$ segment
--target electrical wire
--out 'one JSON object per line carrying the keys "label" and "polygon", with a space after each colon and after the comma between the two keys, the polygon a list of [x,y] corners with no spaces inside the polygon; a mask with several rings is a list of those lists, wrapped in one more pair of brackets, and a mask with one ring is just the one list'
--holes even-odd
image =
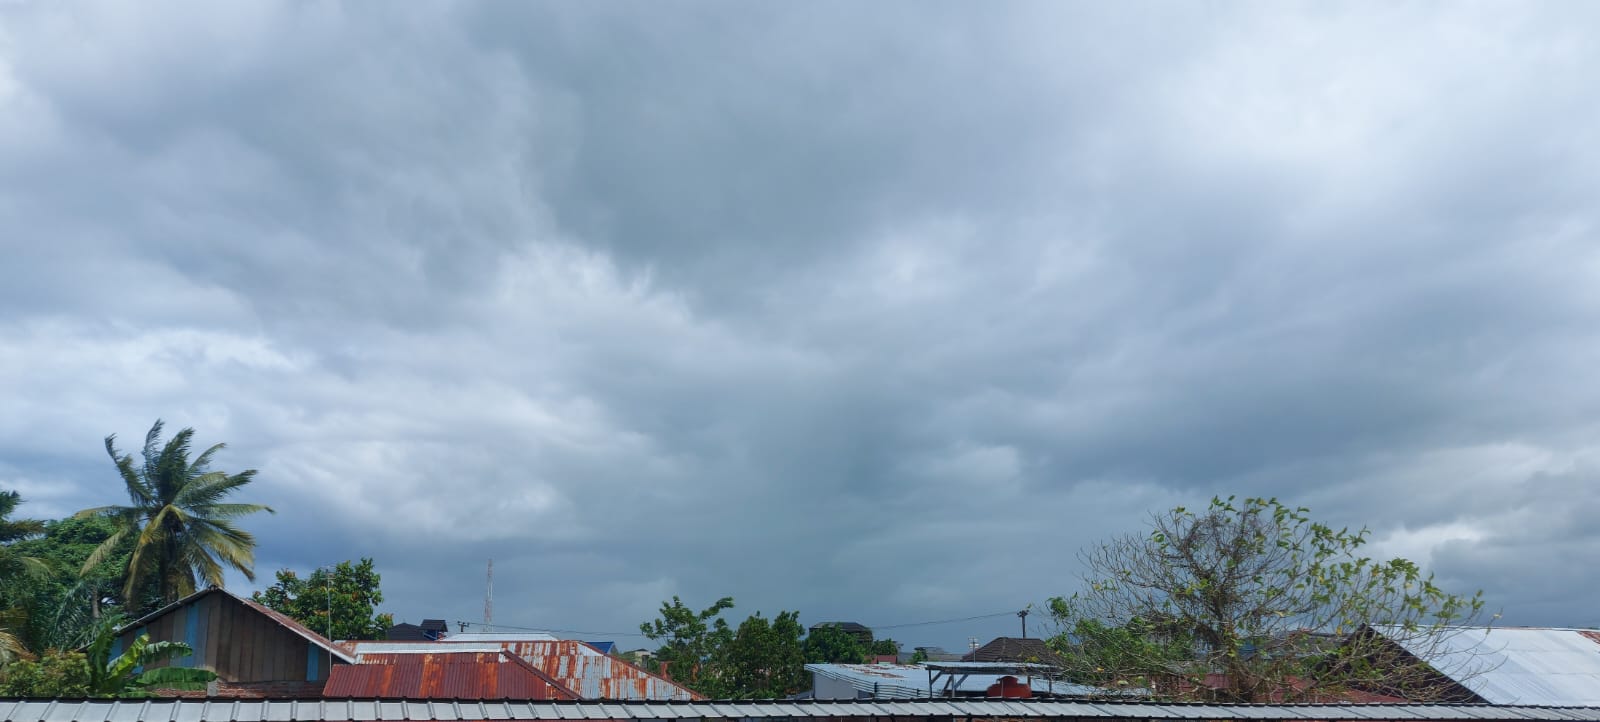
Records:
{"label": "electrical wire", "polygon": [[[966,617],[884,625],[863,625],[875,631],[957,623],[1016,615],[1014,610]],[[523,627],[496,622],[493,627],[511,629],[522,631],[584,635],[591,637],[635,637],[644,638],[648,635],[635,632],[593,631]],[[483,622],[470,622],[462,620],[456,623],[479,627],[485,627]]]}

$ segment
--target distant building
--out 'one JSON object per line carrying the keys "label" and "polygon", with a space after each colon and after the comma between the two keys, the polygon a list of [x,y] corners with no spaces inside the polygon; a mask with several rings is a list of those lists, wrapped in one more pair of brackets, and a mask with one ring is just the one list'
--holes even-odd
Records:
{"label": "distant building", "polygon": [[913,658],[918,658],[922,661],[937,662],[953,662],[962,660],[962,655],[948,652],[941,647],[935,646],[917,646],[908,652],[903,649],[897,656],[897,662],[904,664],[911,663]]}
{"label": "distant building", "polygon": [[863,645],[870,645],[873,641],[873,633],[870,628],[855,622],[820,622],[809,627],[812,632],[825,627],[834,627],[851,635]]}
{"label": "distant building", "polygon": [[405,623],[396,624],[386,631],[385,639],[395,641],[431,641],[441,639],[448,631],[446,620],[438,619],[424,619],[420,625]]}
{"label": "distant building", "polygon": [[1029,638],[998,637],[988,643],[961,657],[961,661],[974,662],[999,662],[1044,664],[1059,667],[1065,663],[1042,639]]}

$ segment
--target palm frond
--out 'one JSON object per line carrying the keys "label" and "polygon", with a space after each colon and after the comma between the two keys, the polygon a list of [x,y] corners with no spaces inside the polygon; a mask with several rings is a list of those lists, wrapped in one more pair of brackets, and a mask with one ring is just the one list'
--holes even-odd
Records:
{"label": "palm frond", "polygon": [[256,474],[256,470],[246,470],[230,476],[222,472],[211,472],[193,479],[180,490],[174,500],[175,504],[187,507],[217,502],[233,491],[250,483]]}
{"label": "palm frond", "polygon": [[132,530],[126,526],[120,526],[88,556],[79,572],[80,576],[86,575],[109,559],[112,554],[116,553],[118,547]]}
{"label": "palm frond", "polygon": [[188,507],[191,516],[196,519],[213,520],[221,520],[232,519],[254,513],[264,511],[270,513],[275,513],[274,509],[268,505],[235,503],[212,503],[214,504],[197,505]]}
{"label": "palm frond", "polygon": [[216,443],[200,454],[189,466],[191,476],[197,477],[209,473],[209,468],[211,460],[215,453],[226,448],[225,443]]}
{"label": "palm frond", "polygon": [[149,503],[151,491],[142,476],[133,466],[133,456],[126,454],[121,454],[115,446],[116,435],[112,434],[105,437],[105,447],[119,473],[132,504],[139,506]]}

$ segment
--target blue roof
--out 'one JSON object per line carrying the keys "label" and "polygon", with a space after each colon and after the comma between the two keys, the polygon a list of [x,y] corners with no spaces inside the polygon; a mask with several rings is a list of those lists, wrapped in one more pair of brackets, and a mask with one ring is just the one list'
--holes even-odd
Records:
{"label": "blue roof", "polygon": [[611,654],[616,644],[614,641],[604,641],[602,642],[585,642],[590,646],[595,648],[603,654]]}

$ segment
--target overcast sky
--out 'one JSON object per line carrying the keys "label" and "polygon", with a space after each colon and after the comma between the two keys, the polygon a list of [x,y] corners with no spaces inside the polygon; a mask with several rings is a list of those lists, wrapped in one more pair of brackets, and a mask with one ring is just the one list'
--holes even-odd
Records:
{"label": "overcast sky", "polygon": [[[125,500],[101,439],[136,448],[155,418],[229,444],[220,466],[260,472],[241,500],[273,504],[278,514],[253,518],[260,574],[374,556],[396,619],[482,620],[485,560],[495,559],[495,620],[620,641],[672,594],[697,607],[734,595],[738,618],[757,610],[889,625],[1005,612],[1076,590],[1080,546],[1140,527],[1148,512],[1223,494],[1278,495],[1333,523],[1371,527],[1379,552],[1417,559],[1457,591],[1482,590],[1511,624],[1600,625],[1600,382],[1600,6],[1590,3],[527,3],[0,3],[0,488],[21,489],[32,517]],[[888,631],[903,643],[954,646],[1017,630],[1014,616]]]}

